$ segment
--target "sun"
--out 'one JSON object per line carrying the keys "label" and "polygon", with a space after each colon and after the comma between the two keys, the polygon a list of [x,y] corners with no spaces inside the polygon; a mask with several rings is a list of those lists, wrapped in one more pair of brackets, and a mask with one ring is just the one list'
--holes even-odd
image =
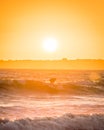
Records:
{"label": "sun", "polygon": [[44,39],[43,43],[43,47],[45,51],[50,52],[55,52],[57,48],[57,40],[54,38],[48,38]]}

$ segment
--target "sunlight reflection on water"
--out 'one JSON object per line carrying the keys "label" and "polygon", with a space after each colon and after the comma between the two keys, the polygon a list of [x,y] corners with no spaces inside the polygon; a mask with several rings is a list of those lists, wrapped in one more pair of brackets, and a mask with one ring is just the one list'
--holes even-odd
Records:
{"label": "sunlight reflection on water", "polygon": [[58,116],[62,115],[66,113],[79,114],[89,114],[100,113],[104,113],[104,97],[97,97],[90,96],[86,97],[82,96],[55,96],[57,97],[53,96],[42,97],[30,96],[25,97],[23,96],[14,96],[14,98],[9,98],[9,100],[4,101],[2,100],[0,104],[0,116],[3,117],[12,119],[16,118],[18,118],[16,119],[25,117],[24,118],[28,117],[30,118],[39,117],[43,117],[47,116],[51,117],[54,116]]}
{"label": "sunlight reflection on water", "polygon": [[[19,118],[23,118],[30,117],[28,118],[41,117],[46,117],[46,116],[50,117],[55,116],[59,116],[67,113],[78,114],[90,114],[99,113],[103,114],[104,112],[104,96],[98,95],[94,95],[90,92],[88,97],[88,95],[84,93],[87,96],[82,96],[80,92],[82,91],[80,89],[79,92],[76,96],[68,95],[64,95],[52,96],[54,95],[49,96],[46,92],[45,96],[41,95],[40,96],[35,94],[26,94],[22,91],[17,92],[17,88],[14,88],[16,84],[20,89],[22,85],[27,80],[33,80],[37,81],[37,80],[43,83],[49,83],[49,79],[54,77],[57,79],[56,82],[57,86],[61,89],[61,85],[64,84],[71,83],[80,86],[80,88],[83,87],[87,88],[88,91],[92,86],[92,90],[97,87],[100,93],[103,89],[104,90],[103,86],[104,82],[104,71],[77,71],[71,70],[73,71],[63,70],[56,71],[54,70],[49,70],[45,71],[41,70],[0,70],[0,80],[1,84],[4,80],[4,87],[3,92],[0,92],[0,117],[12,119]],[[16,91],[12,92],[11,90],[5,89],[5,84],[10,87],[11,81],[15,81],[15,80],[20,82],[14,82],[12,89]],[[29,83],[29,87],[31,86]],[[98,83],[100,84],[95,84]]]}

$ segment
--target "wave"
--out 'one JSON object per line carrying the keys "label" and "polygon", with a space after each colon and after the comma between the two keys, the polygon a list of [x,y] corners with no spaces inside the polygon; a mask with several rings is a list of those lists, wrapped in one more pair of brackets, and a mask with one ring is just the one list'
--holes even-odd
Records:
{"label": "wave", "polygon": [[61,117],[51,117],[32,119],[34,120],[27,118],[28,119],[23,119],[12,121],[5,119],[0,119],[0,130],[104,130],[104,115],[96,115],[98,114],[92,115],[77,115],[67,114]]}
{"label": "wave", "polygon": [[93,85],[89,86],[85,86],[74,84],[69,83],[63,84],[54,84],[48,83],[32,80],[0,80],[0,92],[6,91],[10,92],[19,90],[17,91],[24,91],[31,92],[29,91],[33,92],[54,94],[104,94],[104,88],[103,86]]}

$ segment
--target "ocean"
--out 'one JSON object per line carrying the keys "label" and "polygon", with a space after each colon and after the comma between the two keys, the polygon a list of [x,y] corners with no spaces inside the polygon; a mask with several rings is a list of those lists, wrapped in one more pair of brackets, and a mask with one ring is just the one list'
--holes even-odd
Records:
{"label": "ocean", "polygon": [[43,70],[21,69],[2,69],[0,72],[0,130],[104,130],[104,70]]}

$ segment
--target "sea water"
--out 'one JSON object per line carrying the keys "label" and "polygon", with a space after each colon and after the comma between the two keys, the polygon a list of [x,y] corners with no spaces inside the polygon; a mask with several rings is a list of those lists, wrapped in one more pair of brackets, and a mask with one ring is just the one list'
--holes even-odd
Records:
{"label": "sea water", "polygon": [[[104,70],[97,71],[99,70],[89,70],[91,71],[85,70],[36,70],[8,69],[0,70],[0,119],[1,117],[0,124],[0,130],[34,130],[38,130],[44,129],[51,130],[65,130],[92,130],[96,129],[100,130],[104,130]],[[56,81],[53,83],[49,82],[51,78],[55,78]]]}

